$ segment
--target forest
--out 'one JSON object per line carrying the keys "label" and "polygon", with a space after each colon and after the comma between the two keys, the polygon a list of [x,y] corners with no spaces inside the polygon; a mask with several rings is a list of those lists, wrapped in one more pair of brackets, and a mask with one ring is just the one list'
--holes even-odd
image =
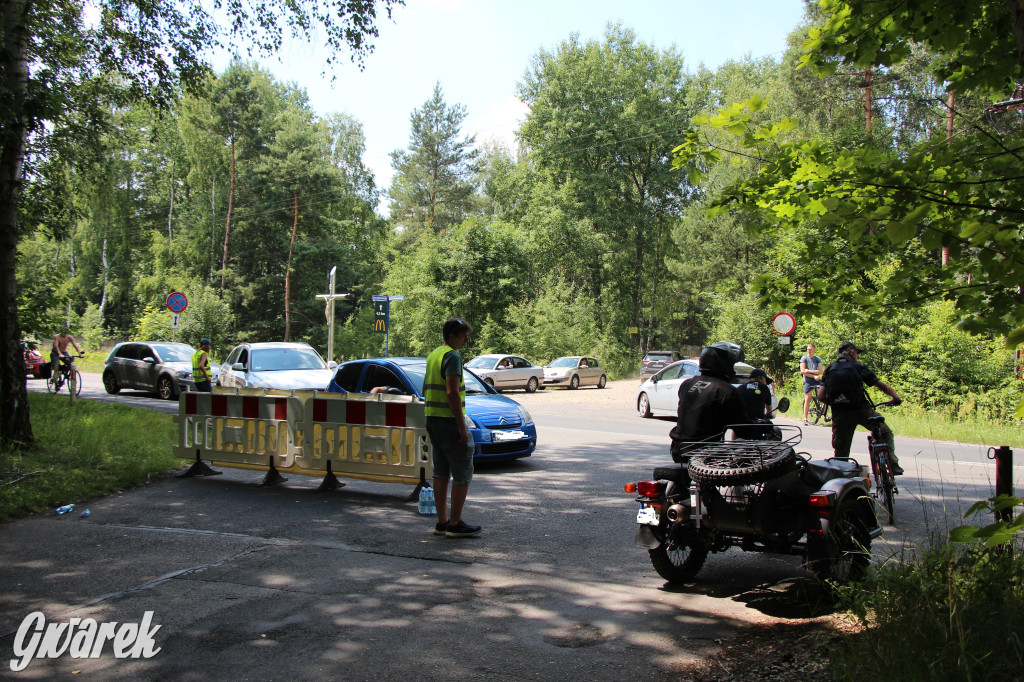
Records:
{"label": "forest", "polygon": [[[529,108],[513,149],[481,144],[464,129],[466,108],[445,98],[443,82],[410,114],[408,147],[392,153],[393,181],[382,188],[363,162],[363,125],[345,112],[314,113],[303,91],[242,58],[159,101],[117,95],[125,85],[112,74],[88,106],[30,135],[18,219],[16,287],[21,334],[44,340],[65,323],[93,349],[111,340],[212,338],[216,357],[240,341],[306,341],[326,355],[328,333],[323,300],[329,270],[337,266],[337,290],[352,295],[336,303],[335,360],[384,354],[384,336],[373,333],[373,293],[405,296],[391,307],[390,355],[424,355],[439,342],[440,323],[451,314],[465,317],[475,328],[465,355],[514,351],[541,365],[565,353],[595,355],[619,378],[635,375],[646,349],[694,350],[724,338],[744,344],[748,360],[782,380],[792,379],[802,350],[813,341],[827,362],[841,340],[851,339],[871,350],[864,358],[908,399],[955,417],[974,413],[1007,423],[1020,399],[1021,251],[1020,106],[997,105],[1016,98],[1012,76],[976,78],[942,54],[939,37],[914,35],[898,56],[851,54],[838,36],[860,28],[839,25],[826,4],[812,6],[777,58],[739,59],[712,70],[687,64],[676,47],[649,45],[624,25],[610,24],[599,41],[568,36],[553,50],[539,50],[525,67],[517,94]],[[769,323],[781,309],[795,313],[798,325],[790,344],[780,344]],[[176,331],[163,302],[171,291],[186,292],[190,304]]]}

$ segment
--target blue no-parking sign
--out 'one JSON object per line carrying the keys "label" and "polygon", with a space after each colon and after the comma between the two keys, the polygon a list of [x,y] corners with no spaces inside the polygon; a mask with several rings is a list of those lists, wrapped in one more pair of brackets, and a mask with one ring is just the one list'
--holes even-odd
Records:
{"label": "blue no-parking sign", "polygon": [[166,300],[166,307],[173,313],[182,313],[188,306],[188,301],[186,296],[180,292],[174,292],[169,294]]}

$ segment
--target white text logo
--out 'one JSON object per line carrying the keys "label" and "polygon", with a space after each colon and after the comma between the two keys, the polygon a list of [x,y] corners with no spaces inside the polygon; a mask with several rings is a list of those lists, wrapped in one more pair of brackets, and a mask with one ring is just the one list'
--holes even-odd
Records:
{"label": "white text logo", "polygon": [[146,611],[141,623],[121,623],[119,628],[117,622],[98,623],[93,619],[72,618],[66,623],[47,623],[43,613],[38,611],[30,614],[23,620],[16,634],[13,651],[16,658],[9,661],[12,672],[24,670],[32,658],[58,658],[66,654],[73,658],[99,658],[107,641],[112,642],[114,655],[118,658],[150,658],[160,651],[162,647],[156,647],[153,637],[162,625],[151,626],[153,611]]}

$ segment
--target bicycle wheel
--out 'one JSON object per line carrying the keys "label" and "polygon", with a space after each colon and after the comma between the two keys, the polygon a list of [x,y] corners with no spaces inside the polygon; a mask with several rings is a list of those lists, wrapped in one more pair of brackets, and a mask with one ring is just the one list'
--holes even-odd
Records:
{"label": "bicycle wheel", "polygon": [[76,370],[71,370],[68,375],[68,389],[70,402],[73,406],[76,403],[81,390],[81,374]]}
{"label": "bicycle wheel", "polygon": [[812,424],[817,424],[823,415],[822,405],[816,397],[812,397],[812,402],[810,412],[813,417]]}
{"label": "bicycle wheel", "polygon": [[59,371],[57,372],[51,372],[51,374],[46,380],[46,387],[48,393],[56,393],[59,389],[58,383],[60,379],[61,375]]}
{"label": "bicycle wheel", "polygon": [[882,456],[879,463],[880,469],[877,486],[882,505],[886,512],[888,525],[893,525],[895,521],[894,510],[894,499],[895,483],[887,457]]}

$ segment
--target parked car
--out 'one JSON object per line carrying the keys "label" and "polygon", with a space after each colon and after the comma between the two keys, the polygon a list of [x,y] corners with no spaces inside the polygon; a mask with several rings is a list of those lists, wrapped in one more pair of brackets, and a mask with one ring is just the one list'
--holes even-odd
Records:
{"label": "parked car", "polygon": [[[677,416],[678,406],[678,393],[680,384],[691,377],[700,374],[698,359],[685,359],[669,365],[642,383],[638,390],[636,400],[637,408],[642,417],[661,416]],[[754,368],[746,363],[736,363],[734,367],[737,375],[736,385],[747,378]],[[779,405],[775,394],[774,385],[769,385],[773,410]]]}
{"label": "parked car", "polygon": [[641,365],[641,382],[647,377],[655,374],[669,364],[683,359],[677,351],[669,351],[659,350],[657,351],[649,351],[642,360]]}
{"label": "parked car", "polygon": [[44,358],[42,354],[38,351],[36,342],[29,340],[23,340],[22,343],[24,367],[26,375],[30,375],[34,378],[38,378],[45,379],[49,377],[52,369],[48,358]]}
{"label": "parked car", "polygon": [[[188,344],[167,342],[124,342],[116,345],[106,357],[102,378],[106,393],[116,394],[125,388],[157,393],[161,399],[175,400],[181,392],[195,390],[192,374],[191,357],[197,350]],[[213,372],[216,380],[217,368],[213,367]]]}
{"label": "parked car", "polygon": [[233,348],[220,368],[216,384],[225,387],[260,388],[290,390],[325,390],[334,375],[335,362],[325,363],[321,356],[308,344],[300,342],[262,342],[258,343],[243,343]]}
{"label": "parked car", "polygon": [[[536,426],[528,410],[509,397],[500,394],[470,371],[464,371],[467,427],[475,445],[474,460],[516,459],[530,456],[536,448],[537,440]],[[349,361],[339,365],[328,388],[328,392],[369,393],[373,388],[384,387],[388,392],[414,396],[423,401],[423,387],[426,371],[426,358],[393,357]]]}
{"label": "parked car", "polygon": [[519,356],[499,354],[488,354],[478,356],[466,363],[465,367],[469,368],[479,377],[498,391],[512,389],[524,389],[530,393],[535,392],[544,380],[544,369]]}
{"label": "parked car", "polygon": [[593,385],[599,388],[605,388],[607,381],[606,374],[595,358],[582,356],[559,357],[544,367],[544,386],[567,386],[571,389],[576,389],[582,386]]}

